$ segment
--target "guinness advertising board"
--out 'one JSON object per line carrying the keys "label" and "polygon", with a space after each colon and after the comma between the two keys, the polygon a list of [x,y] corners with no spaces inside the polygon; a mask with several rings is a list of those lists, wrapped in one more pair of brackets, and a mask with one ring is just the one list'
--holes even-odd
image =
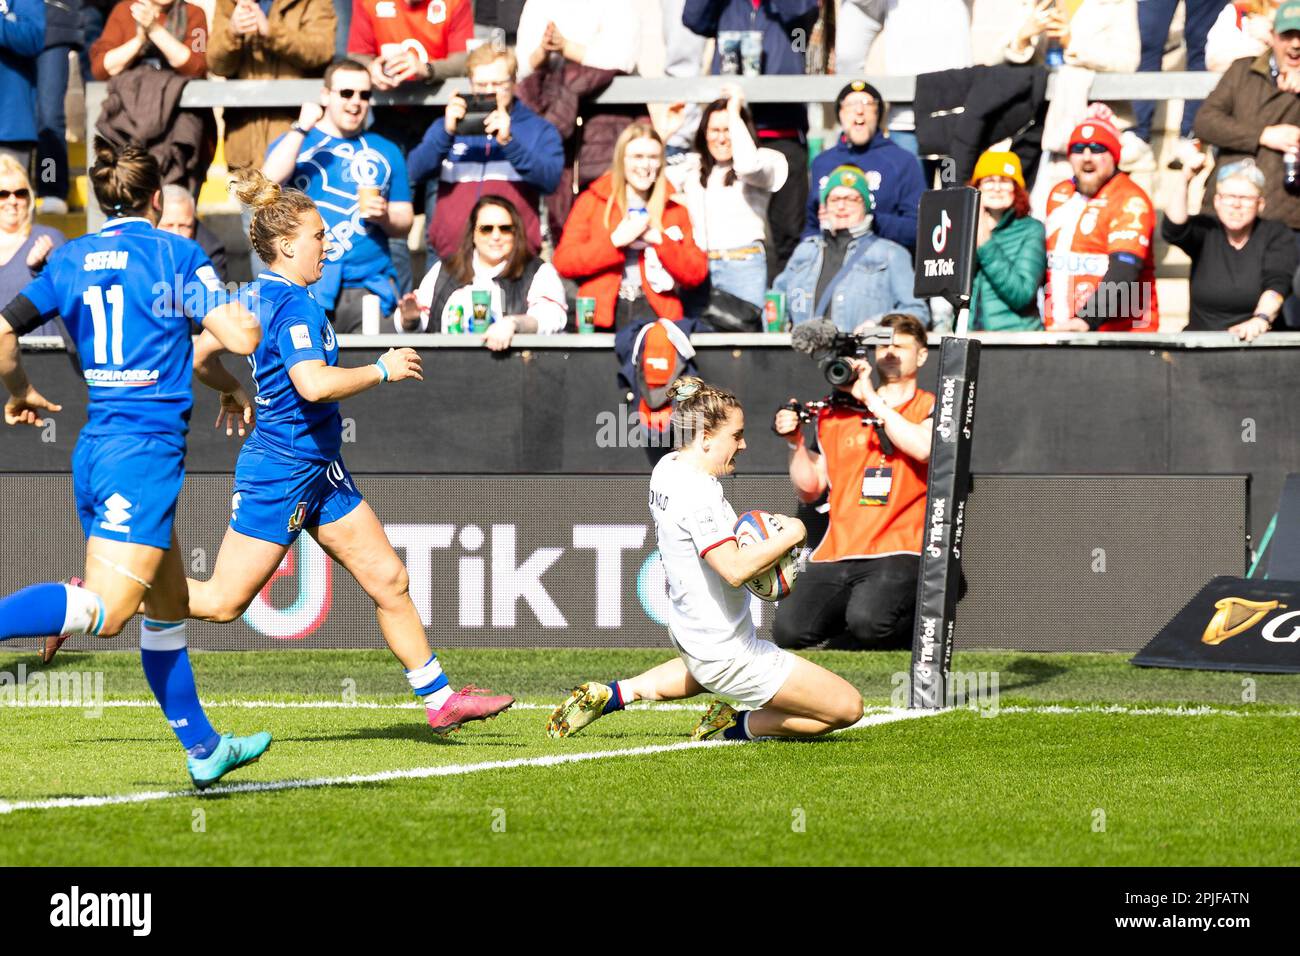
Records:
{"label": "guinness advertising board", "polygon": [[1212,580],[1130,661],[1140,666],[1269,673],[1300,673],[1300,581],[1255,580],[1221,575]]}

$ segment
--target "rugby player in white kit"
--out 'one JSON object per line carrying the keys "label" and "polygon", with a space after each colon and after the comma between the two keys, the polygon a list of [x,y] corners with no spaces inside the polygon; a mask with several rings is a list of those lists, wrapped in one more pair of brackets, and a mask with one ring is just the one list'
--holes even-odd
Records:
{"label": "rugby player in white kit", "polygon": [[693,732],[693,741],[721,735],[727,739],[815,736],[856,723],[864,713],[860,693],[842,677],[756,636],[745,582],[764,572],[805,540],[806,532],[799,519],[776,515],[782,530],[741,550],[733,531],[737,518],[717,478],[735,472],[734,457],[745,448],[743,411],[734,394],[685,376],[671,385],[678,449],[659,461],[651,477],[649,501],[670,593],[669,630],[678,657],[631,678],[602,683],[590,681],[575,688],[548,720],[547,734],[554,739],[572,735],[600,717],[638,700],[674,700],[692,697],[707,691],[737,699],[740,710],[720,700],[713,701]]}

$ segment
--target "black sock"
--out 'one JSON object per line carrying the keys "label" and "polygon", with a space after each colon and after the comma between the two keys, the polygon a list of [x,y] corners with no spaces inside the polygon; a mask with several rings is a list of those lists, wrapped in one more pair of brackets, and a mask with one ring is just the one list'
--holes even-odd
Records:
{"label": "black sock", "polygon": [[621,693],[619,685],[617,681],[611,681],[607,686],[611,687],[613,692],[609,700],[602,711],[602,715],[624,709],[625,705]]}

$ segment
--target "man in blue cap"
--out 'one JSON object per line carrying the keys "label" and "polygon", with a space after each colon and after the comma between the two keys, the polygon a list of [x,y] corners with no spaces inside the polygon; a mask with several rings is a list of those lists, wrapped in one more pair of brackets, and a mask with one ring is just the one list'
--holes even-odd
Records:
{"label": "man in blue cap", "polygon": [[879,129],[886,105],[878,90],[866,81],[854,80],[841,89],[836,101],[842,132],[837,143],[816,157],[811,164],[811,186],[802,238],[816,236],[821,228],[820,195],[832,170],[845,165],[855,167],[865,175],[868,186],[875,198],[874,227],[877,234],[902,246],[911,253],[915,247],[919,199],[926,187],[921,165],[914,155],[889,140]]}

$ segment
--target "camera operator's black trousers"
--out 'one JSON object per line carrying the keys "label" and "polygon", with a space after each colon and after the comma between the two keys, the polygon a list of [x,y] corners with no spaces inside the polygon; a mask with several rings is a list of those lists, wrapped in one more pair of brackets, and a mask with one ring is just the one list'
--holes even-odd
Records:
{"label": "camera operator's black trousers", "polygon": [[809,563],[798,578],[792,593],[777,606],[773,629],[774,639],[779,646],[792,649],[808,648],[827,642],[829,647],[837,649],[868,650],[909,648],[911,644],[915,609],[919,556],[895,555],[876,558]]}

